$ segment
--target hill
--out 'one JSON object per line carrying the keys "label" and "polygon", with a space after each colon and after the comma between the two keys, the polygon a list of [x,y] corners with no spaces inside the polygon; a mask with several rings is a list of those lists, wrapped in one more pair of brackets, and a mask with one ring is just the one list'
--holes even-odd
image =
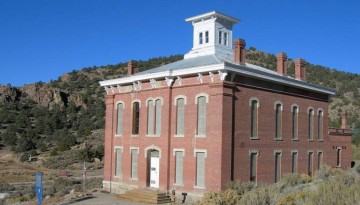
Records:
{"label": "hill", "polygon": [[[125,62],[114,65],[98,66],[89,67],[67,73],[55,80],[48,83],[38,82],[20,87],[14,87],[10,85],[0,85],[0,148],[8,148],[17,153],[25,153],[24,156],[35,155],[49,151],[53,157],[77,144],[85,142],[94,131],[103,129],[105,108],[104,103],[104,89],[99,86],[99,81],[121,77],[127,72]],[[338,93],[332,99],[329,109],[331,127],[340,127],[340,113],[348,110],[350,127],[355,130],[360,129],[360,75],[339,71],[318,65],[307,63],[307,78],[310,83],[335,89]],[[274,70],[276,69],[276,56],[250,47],[246,54],[246,58],[248,62]],[[182,54],[168,57],[160,57],[138,62],[139,71],[145,70],[182,59]],[[95,157],[102,158],[102,145],[100,143],[89,148],[89,152],[82,157],[88,160]],[[290,60],[288,67],[290,77],[294,75],[294,63]],[[354,140],[355,145],[360,143],[357,134]]]}

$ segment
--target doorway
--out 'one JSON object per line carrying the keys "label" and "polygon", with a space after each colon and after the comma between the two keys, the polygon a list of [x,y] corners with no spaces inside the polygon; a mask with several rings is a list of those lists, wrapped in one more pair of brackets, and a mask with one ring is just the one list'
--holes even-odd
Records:
{"label": "doorway", "polygon": [[149,163],[148,173],[149,183],[149,187],[154,188],[159,188],[159,177],[160,169],[159,171],[160,165],[159,151],[154,149],[148,151],[148,165]]}

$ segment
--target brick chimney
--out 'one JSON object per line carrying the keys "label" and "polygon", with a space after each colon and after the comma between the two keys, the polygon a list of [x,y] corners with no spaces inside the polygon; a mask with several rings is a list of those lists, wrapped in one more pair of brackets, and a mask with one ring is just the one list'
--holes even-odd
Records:
{"label": "brick chimney", "polygon": [[234,44],[234,63],[239,65],[241,64],[245,64],[245,55],[246,53],[245,48],[246,44],[245,40],[241,39],[235,39]]}
{"label": "brick chimney", "polygon": [[347,129],[348,128],[347,123],[347,112],[346,111],[342,113],[342,122],[341,129]]}
{"label": "brick chimney", "polygon": [[132,75],[137,72],[137,65],[136,61],[131,60],[129,61],[128,62],[128,74],[127,74],[128,76]]}
{"label": "brick chimney", "polygon": [[286,53],[282,52],[281,52],[277,54],[277,73],[281,74],[282,75],[287,76],[287,57]]}
{"label": "brick chimney", "polygon": [[295,60],[295,78],[299,80],[306,81],[306,63],[304,59],[303,59],[300,58]]}

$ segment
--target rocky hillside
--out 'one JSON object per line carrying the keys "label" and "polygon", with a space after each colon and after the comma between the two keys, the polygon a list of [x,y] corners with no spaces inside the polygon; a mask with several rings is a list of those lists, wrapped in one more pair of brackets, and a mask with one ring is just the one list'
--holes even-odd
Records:
{"label": "rocky hillside", "polygon": [[[49,150],[55,155],[86,139],[95,130],[100,130],[104,128],[104,89],[99,86],[99,80],[118,78],[126,73],[126,63],[118,63],[120,64],[97,67],[89,67],[67,73],[55,80],[48,83],[39,82],[21,87],[13,87],[9,85],[0,85],[0,147],[9,147],[15,152],[36,154]],[[307,68],[308,81],[311,83],[336,89],[337,94],[332,100],[329,112],[331,120],[330,126],[339,128],[340,120],[339,116],[342,111],[348,111],[352,128],[360,129],[360,75],[339,71],[321,66],[308,63]],[[274,55],[259,51],[252,47],[248,50],[246,58],[248,62],[272,69],[276,69],[276,59]],[[174,55],[176,56],[154,58],[144,61],[139,61],[138,66],[140,71],[176,61],[182,59],[182,55]],[[290,61],[288,70],[291,76],[294,72],[294,64]]]}

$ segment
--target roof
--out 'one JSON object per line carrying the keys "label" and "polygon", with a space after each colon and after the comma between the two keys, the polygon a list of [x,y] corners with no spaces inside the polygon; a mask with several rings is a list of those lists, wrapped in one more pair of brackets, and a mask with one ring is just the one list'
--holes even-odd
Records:
{"label": "roof", "polygon": [[151,79],[157,79],[172,78],[182,76],[196,75],[198,73],[221,72],[225,72],[238,73],[236,74],[273,82],[290,86],[300,88],[330,95],[335,95],[335,91],[328,88],[315,85],[299,80],[293,78],[289,76],[285,76],[281,75],[276,72],[263,67],[247,63],[244,65],[237,65],[232,62],[229,62],[213,54],[214,55],[209,55],[185,59],[161,66],[125,77],[111,80],[100,81],[100,86],[110,86],[131,84],[138,81],[148,81]]}
{"label": "roof", "polygon": [[231,16],[230,16],[218,11],[212,11],[207,13],[195,16],[185,19],[186,22],[196,22],[201,21],[206,19],[215,18],[221,18],[231,22],[232,23],[236,23],[240,22],[240,20]]}

